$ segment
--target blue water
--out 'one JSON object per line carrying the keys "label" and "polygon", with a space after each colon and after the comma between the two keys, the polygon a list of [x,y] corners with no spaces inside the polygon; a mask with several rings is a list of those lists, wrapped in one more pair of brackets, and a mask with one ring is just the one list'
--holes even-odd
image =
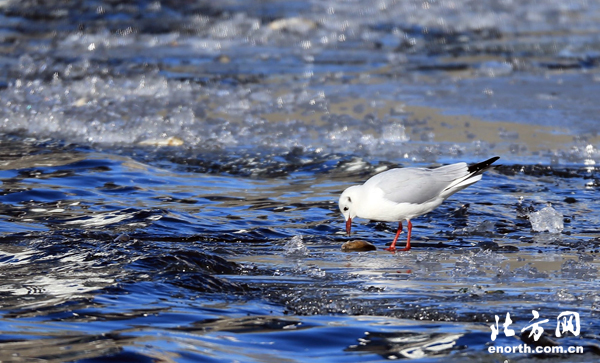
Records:
{"label": "blue water", "polygon": [[[0,148],[0,361],[130,361],[353,362],[413,359],[423,362],[473,361],[596,361],[598,353],[598,254],[600,239],[597,200],[600,155],[594,94],[598,94],[598,6],[594,3],[530,3],[462,2],[227,2],[218,4],[133,1],[121,4],[103,1],[74,3],[0,2],[2,50]],[[430,167],[460,161],[472,163],[499,155],[498,167],[430,213],[414,220],[411,252],[384,252],[394,235],[396,225],[357,220],[349,237],[336,202],[342,190],[390,167]],[[526,342],[531,345],[583,346],[584,354],[488,353],[489,346],[513,346]],[[580,314],[581,334],[555,335],[558,314],[568,311]],[[549,206],[559,215],[551,222],[564,225],[557,234],[539,230],[530,215]],[[526,339],[534,310],[538,311],[546,334],[540,343]],[[496,314],[503,323],[508,312],[517,336],[491,336]],[[341,244],[354,239],[368,240],[378,249],[368,252],[342,252]]]}

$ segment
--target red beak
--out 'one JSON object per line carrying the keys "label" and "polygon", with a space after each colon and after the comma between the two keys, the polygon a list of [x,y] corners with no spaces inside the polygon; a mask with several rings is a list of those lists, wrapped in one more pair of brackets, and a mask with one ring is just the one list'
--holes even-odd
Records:
{"label": "red beak", "polygon": [[349,218],[346,221],[346,231],[349,236],[351,233],[351,224],[352,220],[353,219]]}

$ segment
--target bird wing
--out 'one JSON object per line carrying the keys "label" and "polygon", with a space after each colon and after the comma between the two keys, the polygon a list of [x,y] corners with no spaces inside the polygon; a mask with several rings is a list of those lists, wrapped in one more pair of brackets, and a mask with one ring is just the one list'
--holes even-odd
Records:
{"label": "bird wing", "polygon": [[468,168],[466,163],[457,163],[434,169],[416,168],[404,168],[392,169],[374,176],[365,183],[365,186],[371,186],[381,189],[384,193],[383,197],[388,200],[398,203],[406,203],[421,204],[440,197],[446,198],[454,192],[446,193],[446,190],[459,183],[469,176]]}

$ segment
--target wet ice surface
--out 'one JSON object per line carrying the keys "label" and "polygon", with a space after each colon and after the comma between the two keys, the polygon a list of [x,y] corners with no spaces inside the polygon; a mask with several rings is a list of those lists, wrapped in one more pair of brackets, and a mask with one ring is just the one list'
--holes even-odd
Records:
{"label": "wet ice surface", "polygon": [[551,233],[560,233],[564,228],[563,215],[558,212],[553,208],[551,206],[547,206],[540,210],[529,214],[528,217],[532,225],[532,229],[537,232],[542,232],[547,231]]}
{"label": "wet ice surface", "polygon": [[[0,201],[0,360],[36,359],[93,361],[97,359],[184,361],[236,359],[240,361],[365,361],[424,357],[429,361],[596,360],[599,302],[598,289],[598,161],[597,110],[600,9],[596,3],[462,2],[221,2],[217,5],[143,1],[121,4],[100,1],[81,4],[2,2],[1,48]],[[343,188],[395,166],[432,166],[458,161],[473,162],[499,154],[501,166],[429,214],[413,221],[413,251],[391,254],[382,250],[394,236],[395,225],[358,220],[352,237],[346,237],[336,201]],[[518,337],[499,335],[494,345],[519,345],[520,330],[530,324],[533,309],[539,311],[547,336],[559,345],[584,345],[584,356],[514,354],[490,355],[491,323],[509,313]],[[566,310],[581,314],[581,335],[555,337],[556,317]],[[340,245],[357,238],[377,245],[377,251],[344,253]]]}
{"label": "wet ice surface", "polygon": [[[598,4],[503,4],[455,3],[380,2],[376,4],[321,2],[283,5],[228,2],[213,7],[192,3],[177,7],[167,3],[141,1],[127,6],[104,3],[78,7],[59,7],[48,15],[46,7],[28,4],[5,6],[4,50],[12,56],[2,59],[5,81],[2,128],[6,133],[27,130],[28,134],[88,143],[126,144],[175,138],[189,146],[215,148],[278,146],[288,149],[297,146],[314,150],[366,153],[396,159],[438,162],[440,157],[453,158],[494,153],[511,155],[513,160],[586,163],[598,159],[595,98],[600,84],[598,72]],[[21,29],[28,29],[31,39],[21,36]]]}

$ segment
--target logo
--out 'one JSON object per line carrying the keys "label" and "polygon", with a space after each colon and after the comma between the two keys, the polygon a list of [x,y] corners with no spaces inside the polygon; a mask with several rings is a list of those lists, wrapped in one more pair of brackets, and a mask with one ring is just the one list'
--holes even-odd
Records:
{"label": "logo", "polygon": [[[526,344],[521,344],[514,346],[488,346],[488,353],[550,353],[554,354],[571,353],[583,353],[583,346],[570,346],[566,347],[558,346],[537,346],[533,348]],[[579,336],[580,332],[580,318],[578,312],[566,311],[559,314],[556,318],[556,326],[554,330],[555,337],[561,337],[570,333],[575,336]],[[549,323],[550,319],[540,319],[540,315],[538,311],[532,310],[533,318],[528,322],[531,323],[521,329],[521,334],[529,330],[528,338],[532,337],[536,343],[544,332],[543,325]],[[502,325],[502,331],[506,337],[512,337],[516,334],[514,329],[508,328],[514,323],[510,317],[510,313],[506,313],[506,316]],[[498,315],[495,315],[495,323],[490,325],[491,333],[491,340],[495,341],[501,331],[499,324],[500,319]]]}
{"label": "logo", "polygon": [[[560,337],[569,332],[576,336],[580,335],[580,320],[579,313],[570,311],[566,311],[561,313],[560,313],[556,319],[557,320],[555,332],[555,337]],[[533,318],[529,321],[534,323],[521,329],[521,333],[527,330],[531,330],[528,337],[533,337],[534,341],[537,341],[544,332],[542,325],[548,323],[550,319],[545,319],[533,322],[534,320],[538,320],[540,316],[538,311],[532,310]],[[510,313],[506,313],[506,317],[503,325],[502,325],[505,336],[510,337],[515,335],[515,329],[509,329],[509,327],[513,322],[510,317]],[[495,314],[495,323],[490,326],[492,331],[491,336],[492,341],[495,341],[499,333],[499,316]]]}

